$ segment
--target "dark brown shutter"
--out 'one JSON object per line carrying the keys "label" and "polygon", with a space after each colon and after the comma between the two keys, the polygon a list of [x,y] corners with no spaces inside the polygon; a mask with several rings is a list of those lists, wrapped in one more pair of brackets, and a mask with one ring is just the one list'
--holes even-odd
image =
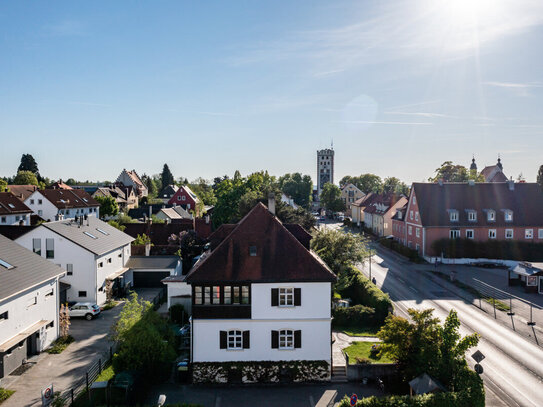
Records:
{"label": "dark brown shutter", "polygon": [[298,330],[294,331],[294,347],[297,348],[301,348],[301,330]]}
{"label": "dark brown shutter", "polygon": [[277,331],[272,330],[271,333],[271,345],[272,349],[278,349],[279,347],[279,332]]}
{"label": "dark brown shutter", "polygon": [[279,289],[275,288],[272,288],[271,291],[271,306],[278,306],[279,304]]}
{"label": "dark brown shutter", "polygon": [[250,347],[250,331],[243,331],[243,349],[249,349]]}
{"label": "dark brown shutter", "polygon": [[297,306],[301,306],[301,288],[294,288],[294,305]]}
{"label": "dark brown shutter", "polygon": [[227,349],[227,331],[220,331],[220,349]]}

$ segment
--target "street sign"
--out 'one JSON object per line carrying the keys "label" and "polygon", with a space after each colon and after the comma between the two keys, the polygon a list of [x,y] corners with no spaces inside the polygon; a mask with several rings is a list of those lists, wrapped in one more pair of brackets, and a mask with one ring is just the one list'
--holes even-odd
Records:
{"label": "street sign", "polygon": [[483,367],[479,364],[477,364],[479,363],[475,364],[474,369],[475,367],[475,372],[480,375],[480,373],[481,375],[484,371]]}
{"label": "street sign", "polygon": [[352,394],[351,398],[350,399],[350,404],[351,406],[355,406],[358,400],[358,398],[356,394]]}
{"label": "street sign", "polygon": [[41,391],[42,399],[42,406],[45,407],[49,406],[52,402],[54,396],[53,385],[51,384]]}
{"label": "street sign", "polygon": [[485,357],[478,349],[472,356],[473,359],[478,363],[480,363]]}

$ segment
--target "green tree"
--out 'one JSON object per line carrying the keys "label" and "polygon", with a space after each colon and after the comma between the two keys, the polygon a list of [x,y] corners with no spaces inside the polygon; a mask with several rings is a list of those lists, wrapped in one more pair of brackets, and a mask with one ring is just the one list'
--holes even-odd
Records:
{"label": "green tree", "polygon": [[13,181],[13,184],[18,185],[34,185],[38,186],[39,184],[38,180],[36,176],[33,172],[27,170],[23,170],[18,172]]}
{"label": "green tree", "polygon": [[129,299],[126,302],[121,311],[117,320],[113,325],[111,334],[114,341],[122,341],[128,336],[131,329],[142,318],[145,313],[152,308],[152,304],[148,301],[140,300],[136,292],[132,292]]}
{"label": "green tree", "polygon": [[214,193],[214,190],[211,184],[206,180],[202,178],[198,178],[193,181],[189,185],[192,191],[197,195],[204,205],[208,205],[212,206],[216,204],[217,199]]}
{"label": "green tree", "polygon": [[8,187],[7,186],[8,184],[6,180],[0,178],[0,192],[4,192],[9,191]]}
{"label": "green tree", "polygon": [[343,177],[340,181],[340,186],[342,187],[350,183],[354,185],[366,194],[370,192],[378,193],[382,192],[383,187],[383,183],[380,177],[374,174],[367,173],[361,175],[357,177],[347,176]]}
{"label": "green tree", "polygon": [[440,167],[435,170],[435,176],[428,179],[431,182],[437,182],[441,179],[445,182],[467,182],[470,178],[478,182],[484,182],[484,178],[481,173],[477,175],[476,172],[470,173],[467,168],[461,165],[456,165],[451,161],[445,161]]}
{"label": "green tree", "polygon": [[113,197],[109,196],[95,196],[95,200],[100,203],[100,217],[103,218],[110,216],[114,216],[118,214],[119,210],[118,204]]}
{"label": "green tree", "polygon": [[121,224],[117,221],[113,220],[109,220],[111,221],[108,221],[108,224],[112,226],[121,231],[124,231],[126,228],[126,226]]}
{"label": "green tree", "polygon": [[387,354],[398,363],[399,370],[405,381],[409,381],[423,373],[427,373],[438,380],[450,389],[454,388],[455,379],[461,375],[461,370],[467,366],[465,359],[465,352],[470,348],[477,345],[480,336],[475,333],[462,338],[458,332],[460,324],[456,312],[451,310],[444,325],[441,327],[439,318],[433,317],[433,308],[420,311],[409,308],[408,312],[412,322],[400,317],[392,315],[388,316],[385,324],[377,334],[382,341],[381,352]]}
{"label": "green tree", "polygon": [[174,181],[174,177],[169,168],[167,164],[164,164],[162,172],[160,177],[161,179],[161,184],[162,188],[160,189],[164,188],[169,185],[173,185],[175,183]]}
{"label": "green tree", "polygon": [[369,252],[367,241],[358,234],[346,233],[342,231],[327,229],[321,229],[313,232],[313,237],[311,240],[311,249],[316,252],[325,263],[329,266],[332,271],[338,275],[350,266],[354,265],[363,261],[368,256]]}
{"label": "green tree", "polygon": [[537,182],[542,189],[543,189],[543,166],[542,164],[539,168],[539,170],[537,176]]}
{"label": "green tree", "polygon": [[309,175],[303,175],[300,173],[294,173],[292,174],[286,174],[279,178],[278,182],[280,190],[293,199],[295,203],[305,208],[309,208],[311,201],[313,189],[313,183]]}
{"label": "green tree", "polygon": [[17,172],[25,171],[29,171],[35,175],[38,179],[39,180],[40,178],[39,171],[37,163],[31,154],[23,154],[21,158],[21,161],[19,166]]}
{"label": "green tree", "polygon": [[132,244],[135,245],[143,245],[150,244],[151,242],[151,240],[149,236],[148,237],[145,233],[143,234],[138,234],[136,238]]}
{"label": "green tree", "polygon": [[321,191],[320,200],[323,206],[327,209],[333,212],[339,212],[345,210],[345,205],[341,198],[341,191],[339,187],[331,183],[326,183]]}
{"label": "green tree", "polygon": [[409,192],[409,187],[404,183],[395,177],[389,177],[384,179],[382,193],[391,193],[402,194],[407,196]]}

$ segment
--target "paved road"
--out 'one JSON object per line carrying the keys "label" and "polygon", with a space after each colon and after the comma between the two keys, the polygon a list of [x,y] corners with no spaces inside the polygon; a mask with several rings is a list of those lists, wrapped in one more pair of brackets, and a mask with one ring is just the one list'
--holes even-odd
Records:
{"label": "paved road", "polygon": [[[522,406],[530,407],[543,406],[543,349],[526,340],[515,332],[502,325],[466,301],[458,297],[453,291],[449,291],[447,286],[438,285],[410,266],[399,263],[394,257],[379,249],[379,254],[373,257],[372,274],[377,280],[377,285],[390,294],[395,304],[397,312],[405,314],[408,308],[424,309],[435,308],[435,315],[444,320],[450,309],[455,309],[458,313],[461,323],[460,331],[463,336],[476,331],[482,336],[478,348],[486,357],[482,364],[485,370],[483,377],[487,391],[487,406]],[[470,354],[476,350],[472,349]]]}
{"label": "paved road", "polygon": [[109,349],[110,343],[107,338],[112,324],[117,319],[122,306],[120,305],[112,309],[104,312],[96,319],[89,321],[71,318],[70,334],[77,340],[71,344],[60,354],[56,355],[43,352],[36,358],[37,363],[21,376],[8,376],[1,386],[17,391],[1,405],[5,407],[41,406],[41,390],[52,383],[55,391],[66,391],[76,382],[84,377],[88,367],[94,363]]}

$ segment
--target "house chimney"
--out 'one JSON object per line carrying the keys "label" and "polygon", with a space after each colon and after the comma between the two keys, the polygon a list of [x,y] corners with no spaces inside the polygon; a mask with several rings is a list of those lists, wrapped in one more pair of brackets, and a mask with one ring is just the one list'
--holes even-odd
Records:
{"label": "house chimney", "polygon": [[515,187],[514,185],[514,181],[511,177],[511,179],[507,181],[508,185],[510,191],[513,191]]}
{"label": "house chimney", "polygon": [[268,198],[268,209],[271,214],[275,216],[275,197],[274,193],[269,193]]}

